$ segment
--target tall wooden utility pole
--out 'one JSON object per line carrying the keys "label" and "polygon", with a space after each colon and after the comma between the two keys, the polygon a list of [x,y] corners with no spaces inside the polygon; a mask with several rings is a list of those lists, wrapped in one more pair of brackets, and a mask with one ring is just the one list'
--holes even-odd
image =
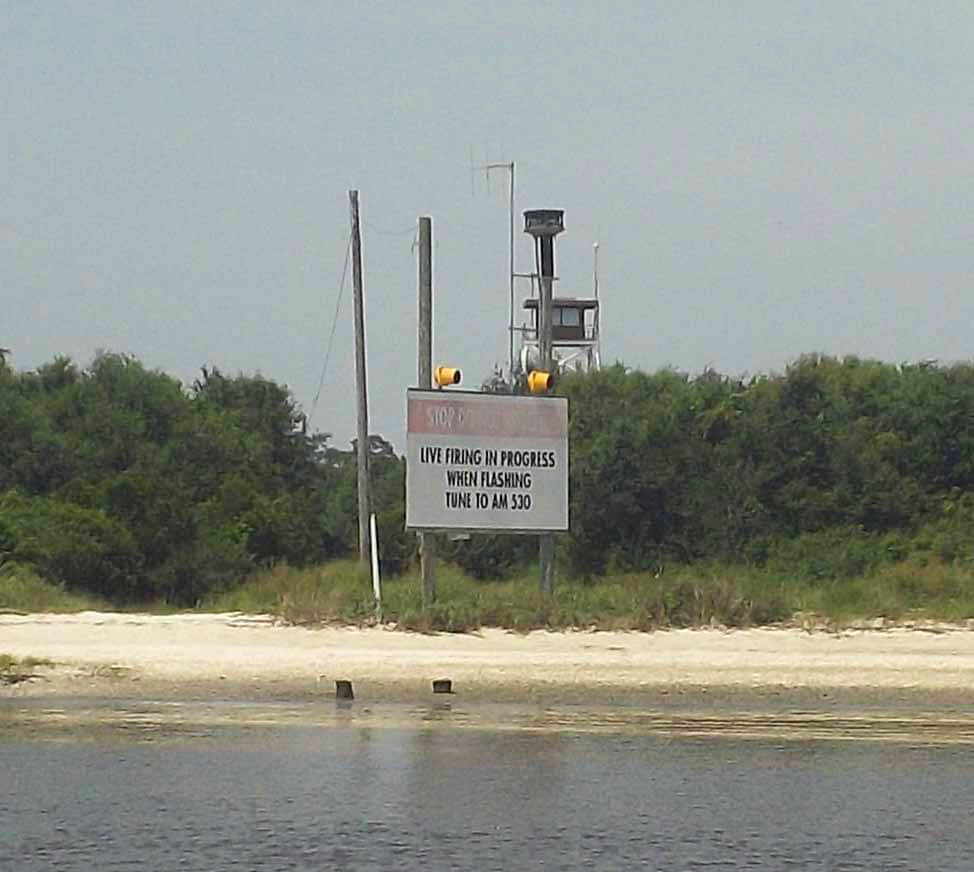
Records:
{"label": "tall wooden utility pole", "polygon": [[359,561],[367,567],[370,557],[369,517],[370,513],[368,458],[368,420],[365,339],[361,248],[358,190],[349,190],[352,250],[355,340],[355,364],[357,399],[357,479],[358,499]]}
{"label": "tall wooden utility pole", "polygon": [[[419,217],[418,299],[418,341],[417,345],[418,359],[418,388],[432,389],[432,234],[431,217]],[[436,541],[432,532],[420,532],[419,537],[423,608],[427,609],[434,603],[436,590],[435,579],[436,553]]]}

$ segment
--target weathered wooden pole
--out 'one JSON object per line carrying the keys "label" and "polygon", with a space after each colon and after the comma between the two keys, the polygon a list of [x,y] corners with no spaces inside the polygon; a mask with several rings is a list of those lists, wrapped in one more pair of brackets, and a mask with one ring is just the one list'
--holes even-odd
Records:
{"label": "weathered wooden pole", "polygon": [[[417,345],[418,361],[417,375],[419,389],[432,389],[432,226],[430,217],[419,217],[418,296],[418,341]],[[428,609],[435,601],[436,587],[435,583],[436,543],[433,532],[419,532],[419,542],[423,609]]]}
{"label": "weathered wooden pole", "polygon": [[355,366],[357,397],[357,478],[358,500],[359,561],[367,567],[370,557],[369,521],[370,509],[368,462],[368,420],[365,337],[361,247],[358,190],[349,190],[352,250],[355,340]]}

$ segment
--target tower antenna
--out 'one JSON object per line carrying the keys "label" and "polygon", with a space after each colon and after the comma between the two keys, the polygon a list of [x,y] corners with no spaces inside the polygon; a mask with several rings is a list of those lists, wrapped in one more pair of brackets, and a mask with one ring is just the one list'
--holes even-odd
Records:
{"label": "tower antenna", "polygon": [[483,165],[489,189],[490,174],[492,170],[500,170],[508,172],[509,178],[508,204],[509,208],[509,375],[513,381],[515,362],[514,336],[515,284],[515,265],[514,261],[515,243],[515,161],[508,162],[489,162]]}

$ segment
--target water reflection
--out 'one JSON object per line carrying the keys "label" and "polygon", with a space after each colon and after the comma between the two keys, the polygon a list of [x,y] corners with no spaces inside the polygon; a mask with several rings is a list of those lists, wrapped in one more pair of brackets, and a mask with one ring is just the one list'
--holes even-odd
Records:
{"label": "water reflection", "polygon": [[550,735],[588,733],[622,736],[651,734],[679,739],[751,739],[783,745],[819,740],[878,741],[920,745],[941,744],[974,745],[974,714],[958,712],[869,713],[796,711],[767,712],[652,710],[625,708],[539,707],[434,701],[421,705],[333,701],[318,703],[165,702],[65,701],[61,706],[8,700],[0,702],[0,740],[28,732],[36,738],[58,741],[78,736],[107,741],[172,742],[212,738],[218,741],[223,734],[244,732],[258,741],[260,732],[275,727],[297,727],[447,730],[486,730]]}
{"label": "water reflection", "polygon": [[677,739],[754,739],[787,747],[799,742],[826,740],[885,742],[921,745],[974,744],[974,715],[967,712],[871,712],[761,711],[600,708],[474,704],[455,699],[448,702],[435,700],[417,706],[400,703],[329,701],[316,703],[178,702],[65,701],[60,705],[8,700],[0,701],[0,740],[27,732],[35,738],[53,741],[83,739],[169,743],[187,740],[219,739],[227,733],[248,735],[259,742],[261,732],[276,727],[364,728],[443,731],[480,730],[541,734],[552,736],[586,733],[620,736],[650,734]]}
{"label": "water reflection", "polygon": [[[696,868],[815,869],[968,869],[974,841],[968,820],[974,762],[969,743],[953,741],[915,746],[899,741],[796,739],[742,739],[734,730],[754,731],[754,718],[705,714],[697,721],[665,713],[508,708],[480,709],[457,699],[420,706],[179,703],[0,706],[0,870],[186,868],[218,870],[296,868],[512,869],[543,866],[566,869]],[[679,733],[683,724],[709,735]]]}

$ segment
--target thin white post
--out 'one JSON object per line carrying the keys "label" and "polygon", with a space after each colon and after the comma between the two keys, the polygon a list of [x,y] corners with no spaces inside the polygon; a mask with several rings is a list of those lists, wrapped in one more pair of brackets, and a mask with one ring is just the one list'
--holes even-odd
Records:
{"label": "thin white post", "polygon": [[381,622],[381,584],[379,571],[378,550],[375,513],[370,515],[369,523],[370,531],[371,557],[372,583],[376,606],[377,619]]}

